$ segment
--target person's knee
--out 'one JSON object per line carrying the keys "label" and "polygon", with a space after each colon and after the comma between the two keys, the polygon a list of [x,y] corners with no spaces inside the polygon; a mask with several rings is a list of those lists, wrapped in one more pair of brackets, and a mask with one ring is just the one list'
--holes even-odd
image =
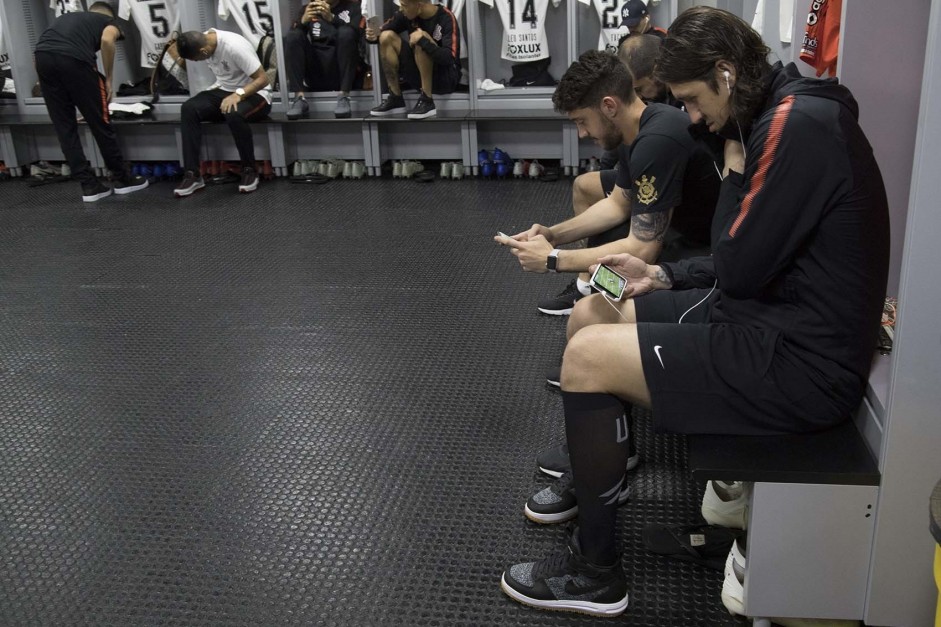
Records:
{"label": "person's knee", "polygon": [[379,45],[382,50],[388,50],[390,49],[398,51],[397,43],[401,41],[400,35],[390,30],[381,31],[379,38]]}
{"label": "person's knee", "polygon": [[192,98],[181,104],[181,119],[184,120],[198,119],[199,115],[197,105]]}
{"label": "person's knee", "polygon": [[301,29],[292,29],[285,34],[283,38],[283,42],[285,49],[292,48],[303,44],[304,39],[306,38],[306,34]]}
{"label": "person's knee", "polygon": [[577,300],[567,323],[567,337],[571,339],[579,331],[585,327],[607,321],[600,318],[595,307],[596,303],[601,296],[600,294],[594,294]]}
{"label": "person's knee", "polygon": [[600,183],[600,175],[595,172],[590,172],[579,175],[575,180],[573,184],[573,208],[577,214],[579,213],[604,197],[604,193]]}
{"label": "person's knee", "polygon": [[228,113],[224,114],[225,122],[230,126],[241,126],[247,124],[245,118],[237,109]]}
{"label": "person's knee", "polygon": [[563,390],[570,391],[583,391],[596,387],[597,380],[601,373],[597,371],[603,364],[598,358],[599,348],[604,346],[605,338],[600,327],[596,328],[587,327],[580,330],[570,337],[565,348],[560,382]]}
{"label": "person's knee", "polygon": [[338,48],[354,46],[357,44],[357,38],[356,31],[350,26],[343,25],[338,28],[336,38]]}

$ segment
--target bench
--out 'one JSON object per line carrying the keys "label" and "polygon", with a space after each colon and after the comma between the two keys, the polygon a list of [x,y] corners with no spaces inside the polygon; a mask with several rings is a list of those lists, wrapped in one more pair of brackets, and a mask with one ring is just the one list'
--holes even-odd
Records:
{"label": "bench", "polygon": [[749,507],[747,564],[745,578],[745,609],[748,616],[761,617],[795,617],[849,619],[863,619],[874,530],[874,513],[879,491],[880,475],[877,464],[853,419],[832,429],[808,434],[760,437],[703,435],[688,436],[689,466],[695,480],[754,481]]}

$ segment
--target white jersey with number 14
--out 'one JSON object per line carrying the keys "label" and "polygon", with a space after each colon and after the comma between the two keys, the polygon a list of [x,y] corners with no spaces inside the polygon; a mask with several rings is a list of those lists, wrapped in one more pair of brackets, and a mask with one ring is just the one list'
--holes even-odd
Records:
{"label": "white jersey with number 14", "polygon": [[[526,62],[544,59],[550,56],[545,26],[545,20],[548,10],[549,0],[479,0],[492,8],[494,1],[499,11],[504,30],[501,57],[506,60],[514,62]],[[552,0],[553,6],[558,7],[562,0]]]}

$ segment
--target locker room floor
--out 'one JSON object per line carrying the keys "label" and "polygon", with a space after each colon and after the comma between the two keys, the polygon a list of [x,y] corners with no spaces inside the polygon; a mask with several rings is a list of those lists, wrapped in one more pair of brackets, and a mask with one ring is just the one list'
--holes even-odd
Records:
{"label": "locker room floor", "polygon": [[533,455],[563,438],[560,395],[544,383],[543,372],[561,355],[565,319],[537,314],[535,302],[563,287],[569,277],[525,275],[491,235],[564,219],[570,207],[570,182],[385,180],[335,181],[319,187],[265,182],[254,195],[238,195],[234,186],[210,187],[183,201],[172,198],[171,183],[85,205],[74,182],[30,188],[20,180],[0,183],[0,527],[0,625],[144,624],[219,625],[745,625],[720,605],[721,573],[645,553],[639,536],[646,523],[695,523],[702,491],[687,474],[684,439],[650,433],[647,413],[637,413],[642,464],[633,476],[634,495],[620,511],[620,537],[631,597],[627,612],[616,620],[533,610],[511,601],[498,589],[502,569],[526,558],[540,558],[563,543],[564,527],[534,525],[521,515],[526,498],[549,483],[535,468]]}

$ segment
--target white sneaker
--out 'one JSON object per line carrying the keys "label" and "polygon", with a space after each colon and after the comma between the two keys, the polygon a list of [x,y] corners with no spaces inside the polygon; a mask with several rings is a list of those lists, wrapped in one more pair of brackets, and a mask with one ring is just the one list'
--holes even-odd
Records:
{"label": "white sneaker", "polygon": [[292,176],[296,177],[303,176],[303,162],[300,160],[296,160],[292,166]]}
{"label": "white sneaker", "polygon": [[351,177],[355,179],[362,179],[365,174],[365,166],[363,162],[359,161],[353,161],[351,167]]}
{"label": "white sneaker", "polygon": [[742,482],[735,482],[730,484],[722,483],[722,487],[734,497],[730,500],[723,500],[716,491],[712,481],[708,481],[701,507],[701,513],[707,523],[730,528],[747,529],[747,508],[749,493]]}
{"label": "white sneaker", "polygon": [[724,569],[724,579],[721,594],[721,601],[726,608],[731,614],[745,616],[744,599],[744,579],[745,575],[744,570],[739,571],[739,568],[735,561],[732,550],[729,552]]}
{"label": "white sneaker", "polygon": [[518,160],[514,163],[513,174],[512,172],[514,178],[523,178],[527,174],[526,169],[526,165],[523,160]]}
{"label": "white sneaker", "polygon": [[538,178],[544,173],[544,168],[538,161],[534,160],[530,165],[528,174],[530,178]]}
{"label": "white sneaker", "polygon": [[451,172],[451,176],[452,180],[459,180],[463,178],[465,170],[463,163],[459,162],[452,163]]}
{"label": "white sneaker", "polygon": [[352,162],[346,161],[343,166],[342,175],[343,178],[348,179],[352,178]]}
{"label": "white sneaker", "polygon": [[396,160],[393,163],[393,178],[399,178],[403,176],[402,171],[403,173],[403,162]]}
{"label": "white sneaker", "polygon": [[325,175],[332,179],[337,178],[341,172],[341,168],[340,164],[336,161],[330,161],[327,165]]}
{"label": "white sneaker", "polygon": [[440,166],[439,177],[442,179],[447,179],[451,177],[452,167],[452,162],[442,162]]}

